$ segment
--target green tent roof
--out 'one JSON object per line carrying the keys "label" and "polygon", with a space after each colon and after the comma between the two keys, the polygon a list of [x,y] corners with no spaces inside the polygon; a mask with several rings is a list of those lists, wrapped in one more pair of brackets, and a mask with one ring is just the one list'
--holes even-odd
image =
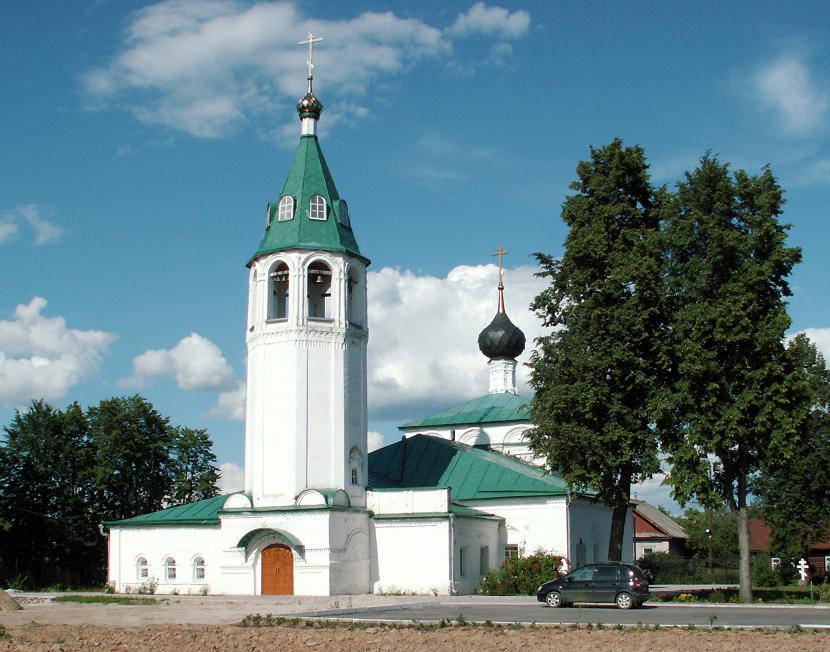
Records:
{"label": "green tent roof", "polygon": [[211,498],[150,513],[122,520],[104,522],[104,526],[128,526],[175,525],[219,525],[219,513],[230,494],[216,496]]}
{"label": "green tent roof", "polygon": [[401,425],[401,429],[464,425],[473,425],[483,423],[526,421],[530,421],[529,400],[509,392],[485,395],[426,418]]}
{"label": "green tent roof", "polygon": [[[277,202],[269,205],[269,226],[252,260],[267,253],[291,249],[323,250],[347,253],[369,262],[361,253],[346,214],[348,209],[340,198],[316,136],[304,135],[301,139],[286,180]],[[317,194],[325,198],[327,207],[327,218],[323,220],[311,220],[309,214],[310,200]],[[277,216],[279,200],[290,195],[294,200],[294,211],[292,220],[279,221]]]}
{"label": "green tent roof", "polygon": [[515,458],[487,450],[470,447],[460,443],[428,435],[416,435],[369,453],[369,489],[399,489],[437,487],[451,487],[453,500],[466,501],[496,498],[564,495],[568,493],[567,485],[559,475],[550,473]]}

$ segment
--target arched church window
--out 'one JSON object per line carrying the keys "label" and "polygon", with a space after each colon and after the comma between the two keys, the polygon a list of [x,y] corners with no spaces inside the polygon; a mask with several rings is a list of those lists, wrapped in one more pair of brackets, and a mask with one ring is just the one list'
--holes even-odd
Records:
{"label": "arched church window", "polygon": [[326,220],[326,201],[324,197],[320,195],[315,195],[310,199],[309,214],[310,219],[315,220]]}
{"label": "arched church window", "polygon": [[352,467],[351,472],[351,484],[354,485],[358,485],[359,483],[359,474],[357,469]]}
{"label": "arched church window", "polygon": [[287,221],[293,219],[294,213],[294,198],[290,196],[285,196],[279,201],[278,221]]}
{"label": "arched church window", "polygon": [[339,216],[341,224],[345,226],[349,226],[350,224],[349,211],[347,202],[344,200],[340,200],[339,205]]}
{"label": "arched church window", "polygon": [[288,315],[289,289],[289,270],[288,265],[284,262],[279,262],[269,274],[269,296],[268,319],[286,319]]}
{"label": "arched church window", "polygon": [[166,558],[164,563],[165,573],[165,579],[168,581],[176,581],[176,563],[173,557]]}
{"label": "arched church window", "polygon": [[194,581],[199,582],[205,580],[205,560],[201,557],[195,557],[193,564],[193,573]]}
{"label": "arched church window", "polygon": [[149,566],[147,560],[143,557],[138,557],[136,564],[136,573],[138,581],[143,581],[149,579]]}
{"label": "arched church window", "polygon": [[331,319],[331,287],[332,273],[330,268],[324,263],[320,261],[316,261],[309,266],[307,279],[308,293],[308,315],[309,319]]}

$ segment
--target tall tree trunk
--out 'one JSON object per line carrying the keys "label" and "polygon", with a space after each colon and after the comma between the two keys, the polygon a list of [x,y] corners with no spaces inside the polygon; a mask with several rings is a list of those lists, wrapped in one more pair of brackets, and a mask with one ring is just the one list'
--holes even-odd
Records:
{"label": "tall tree trunk", "polygon": [[625,529],[629,506],[625,505],[617,506],[613,508],[609,543],[608,556],[608,561],[622,561],[622,552]]}
{"label": "tall tree trunk", "polygon": [[741,601],[745,603],[752,603],[753,599],[751,581],[749,531],[749,519],[746,498],[746,486],[745,475],[741,473],[737,479],[737,503],[733,505],[735,509],[738,537],[740,558],[739,575],[739,596]]}

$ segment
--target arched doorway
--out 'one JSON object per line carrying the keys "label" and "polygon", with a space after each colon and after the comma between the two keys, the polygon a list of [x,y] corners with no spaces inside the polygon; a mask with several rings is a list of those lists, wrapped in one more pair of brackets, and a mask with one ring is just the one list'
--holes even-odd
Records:
{"label": "arched doorway", "polygon": [[261,594],[266,595],[293,595],[294,563],[292,550],[286,546],[279,544],[267,546],[261,553]]}

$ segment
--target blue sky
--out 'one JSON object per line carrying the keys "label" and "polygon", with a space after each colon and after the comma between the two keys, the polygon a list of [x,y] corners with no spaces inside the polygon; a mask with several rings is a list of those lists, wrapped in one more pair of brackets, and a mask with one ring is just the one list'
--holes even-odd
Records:
{"label": "blue sky", "polygon": [[[242,463],[244,424],[239,418],[245,371],[246,262],[262,237],[265,205],[279,194],[300,131],[293,105],[304,89],[305,51],[295,44],[310,30],[326,38],[315,54],[315,90],[326,107],[320,125],[321,143],[363,251],[372,261],[370,283],[370,427],[375,442],[397,438],[395,425],[487,391],[487,372],[475,338],[495,310],[493,251],[500,243],[508,249],[508,313],[532,337],[542,331],[526,305],[541,286],[532,276],[532,251],[560,254],[565,232],[558,213],[578,161],[616,136],[645,147],[656,182],[672,184],[707,150],[752,172],[769,163],[787,191],[785,220],[792,224],[791,243],[803,247],[804,261],[793,274],[792,332],[805,330],[830,355],[828,244],[830,69],[827,64],[830,10],[825,3],[751,3],[436,2],[398,3],[177,1],[164,3],[38,1],[0,4],[0,144],[0,423],[8,423],[15,409],[42,395],[58,407],[76,399],[84,404],[139,390],[176,423],[209,428],[229,477]],[[644,494],[657,500],[660,491],[649,485]]]}

